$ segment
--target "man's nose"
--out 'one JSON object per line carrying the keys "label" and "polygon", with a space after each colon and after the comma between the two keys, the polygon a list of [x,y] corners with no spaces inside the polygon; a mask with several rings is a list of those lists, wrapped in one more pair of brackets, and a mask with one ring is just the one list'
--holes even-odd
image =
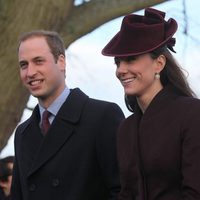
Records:
{"label": "man's nose", "polygon": [[30,62],[27,68],[27,76],[31,77],[35,75],[36,73],[36,67],[32,64]]}

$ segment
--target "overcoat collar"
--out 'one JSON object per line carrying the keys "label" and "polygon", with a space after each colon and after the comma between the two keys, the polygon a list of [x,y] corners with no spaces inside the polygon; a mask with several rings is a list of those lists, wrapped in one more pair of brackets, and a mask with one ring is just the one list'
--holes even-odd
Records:
{"label": "overcoat collar", "polygon": [[[75,89],[71,90],[70,94],[65,102],[62,106],[55,118],[47,134],[41,142],[39,148],[35,143],[36,149],[36,154],[31,166],[30,171],[29,169],[28,176],[32,174],[51,158],[62,147],[64,143],[66,143],[72,134],[73,134],[74,126],[79,120],[83,109],[85,104],[89,97],[85,95],[82,91],[77,88],[78,89]],[[34,123],[35,123],[39,111],[38,106],[36,106],[30,119],[27,125],[28,126]],[[26,140],[30,140],[28,141],[22,141],[25,143],[30,143],[35,139],[31,137],[38,137],[38,134],[34,133],[32,133],[30,138],[29,136],[23,138]],[[26,134],[30,134],[25,129],[21,134],[25,136]],[[27,155],[30,152],[26,152]]]}
{"label": "overcoat collar", "polygon": [[[157,117],[161,110],[168,109],[168,107],[178,96],[174,90],[170,87],[166,87],[159,92],[154,98],[144,113],[142,113],[140,108],[136,100],[133,108],[134,110],[134,114],[128,117],[121,125],[121,129],[118,135],[118,154],[120,157],[121,163],[119,163],[123,169],[127,167],[128,171],[132,171],[126,179],[127,183],[127,187],[131,187],[136,195],[139,187],[139,191],[144,191],[140,193],[145,196],[146,182],[145,167],[143,161],[141,149],[141,143],[140,139],[141,133],[141,129],[145,128],[145,122],[151,123],[150,121]],[[138,187],[138,183],[134,184],[132,180],[136,181],[139,180],[138,177],[140,177],[140,181]]]}
{"label": "overcoat collar", "polygon": [[[166,108],[170,103],[174,101],[174,99],[178,97],[179,96],[171,86],[167,86],[161,90],[153,99],[147,108],[145,112],[142,117],[143,118],[148,119],[153,117],[157,114],[155,113],[159,113],[159,111]],[[136,118],[136,115],[140,115],[141,118],[142,113],[136,100],[134,102],[133,108],[135,116]]]}

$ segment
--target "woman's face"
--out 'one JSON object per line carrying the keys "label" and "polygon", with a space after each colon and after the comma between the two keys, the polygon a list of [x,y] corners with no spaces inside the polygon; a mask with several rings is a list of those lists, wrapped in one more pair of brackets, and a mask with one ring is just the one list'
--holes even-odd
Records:
{"label": "woman's face", "polygon": [[155,74],[160,72],[163,68],[165,64],[165,60],[163,55],[162,57],[162,55],[155,59],[151,58],[150,54],[143,54],[141,55],[132,57],[122,58],[116,58],[117,69],[116,70],[116,75],[119,80],[124,88],[125,94],[129,95],[133,95],[140,98],[141,97],[146,95],[151,96],[155,95],[162,87],[160,80],[155,78]]}

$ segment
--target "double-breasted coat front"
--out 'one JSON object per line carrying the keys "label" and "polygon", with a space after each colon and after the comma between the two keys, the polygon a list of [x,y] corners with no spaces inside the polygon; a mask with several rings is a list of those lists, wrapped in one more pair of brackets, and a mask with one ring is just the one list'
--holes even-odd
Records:
{"label": "double-breasted coat front", "polygon": [[116,158],[116,131],[120,122],[125,117],[117,104],[91,99],[78,89],[73,89],[65,102],[62,106],[55,118],[46,136],[42,136],[39,126],[40,119],[38,106],[35,108],[31,117],[17,128],[15,136],[15,159],[12,189],[12,200],[95,200],[115,200],[120,189],[117,163]]}
{"label": "double-breasted coat front", "polygon": [[120,127],[118,135],[118,156],[122,188],[119,200],[200,200],[200,100],[193,98],[180,96],[170,88],[166,88],[156,95],[143,115],[136,103],[134,114],[125,120]]}

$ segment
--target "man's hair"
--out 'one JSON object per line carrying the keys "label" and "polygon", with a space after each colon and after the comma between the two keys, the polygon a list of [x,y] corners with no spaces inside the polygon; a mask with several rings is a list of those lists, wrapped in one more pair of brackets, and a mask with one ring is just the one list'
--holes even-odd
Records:
{"label": "man's hair", "polygon": [[50,49],[52,54],[53,54],[55,61],[57,62],[59,56],[61,55],[65,56],[65,50],[64,43],[62,39],[57,32],[52,31],[40,30],[32,30],[34,31],[24,33],[20,36],[19,41],[19,43],[18,48],[22,42],[25,41],[30,38],[39,37],[43,37],[45,38],[48,45]]}
{"label": "man's hair", "polygon": [[8,181],[8,176],[12,175],[12,169],[9,168],[8,163],[14,163],[14,156],[7,156],[7,157],[0,159],[0,181],[4,182]]}

